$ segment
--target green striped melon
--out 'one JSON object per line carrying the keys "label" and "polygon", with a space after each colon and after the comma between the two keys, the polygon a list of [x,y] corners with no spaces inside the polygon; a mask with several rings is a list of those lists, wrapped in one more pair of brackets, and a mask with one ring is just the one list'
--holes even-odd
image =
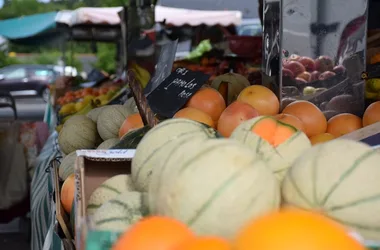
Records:
{"label": "green striped melon", "polygon": [[107,180],[98,187],[91,195],[87,204],[87,214],[90,215],[94,214],[96,210],[102,206],[107,201],[116,197],[122,193],[129,191],[133,191],[134,189],[131,179],[129,175],[117,175]]}
{"label": "green striped melon", "polygon": [[69,119],[65,124],[59,134],[58,139],[58,143],[61,150],[65,155],[67,155],[77,150],[86,149],[93,149],[97,147],[100,143],[100,138],[98,133],[96,124],[89,118],[84,115],[76,115]]}
{"label": "green striped melon", "polygon": [[164,121],[153,128],[146,134],[136,148],[136,152],[134,157],[132,160],[132,180],[137,191],[143,192],[147,192],[149,185],[151,176],[160,159],[165,159],[169,152],[166,150],[166,146],[173,141],[181,139],[186,139],[188,140],[196,138],[214,138],[218,136],[215,130],[201,123],[187,119],[178,118],[174,119],[171,119]]}
{"label": "green striped melon", "polygon": [[109,139],[103,142],[99,145],[97,149],[109,149],[118,144],[121,141],[117,138],[112,138],[110,139]]}
{"label": "green striped melon", "polygon": [[280,181],[283,179],[292,163],[297,157],[312,146],[309,139],[303,132],[298,130],[290,125],[279,122],[277,122],[285,126],[289,127],[296,132],[284,142],[276,147],[273,146],[258,135],[252,132],[252,129],[260,122],[264,119],[276,119],[268,116],[260,116],[244,122],[237,127],[233,132],[230,138],[243,143],[262,156]]}
{"label": "green striped melon", "polygon": [[92,120],[96,123],[97,123],[98,118],[100,114],[104,107],[100,107],[93,109],[86,114],[86,116]]}
{"label": "green striped melon", "polygon": [[146,205],[146,194],[137,192],[125,192],[108,201],[99,208],[94,215],[92,220],[95,230],[106,231],[122,232],[126,231],[129,227],[143,218],[143,217],[148,215],[148,209]]}
{"label": "green striped melon", "polygon": [[104,141],[113,138],[118,138],[119,130],[121,126],[126,118],[128,116],[132,114],[129,110],[129,109],[122,105],[109,105],[111,106],[107,106],[103,107],[101,112],[98,117],[97,123],[97,127],[99,134]]}
{"label": "green striped melon", "polygon": [[199,235],[213,235],[225,238],[232,239],[246,222],[275,209],[279,209],[280,203],[280,187],[278,181],[258,154],[253,153],[248,147],[229,139],[209,139],[200,144],[196,142],[188,143],[172,153],[167,164],[167,171],[171,171],[171,175],[162,175],[161,184],[157,194],[156,204],[154,206],[158,215],[173,217],[185,223]]}
{"label": "green striped melon", "polygon": [[68,177],[74,173],[75,163],[77,156],[76,151],[74,151],[64,157],[59,167],[59,176],[61,180],[65,181]]}
{"label": "green striped melon", "polygon": [[283,199],[285,204],[309,210],[316,210],[347,226],[354,231],[358,232],[367,240],[380,240],[380,154],[367,145],[362,143],[343,139],[338,139],[322,144],[318,144],[305,152],[294,162],[291,168],[288,172],[282,184],[282,191]]}

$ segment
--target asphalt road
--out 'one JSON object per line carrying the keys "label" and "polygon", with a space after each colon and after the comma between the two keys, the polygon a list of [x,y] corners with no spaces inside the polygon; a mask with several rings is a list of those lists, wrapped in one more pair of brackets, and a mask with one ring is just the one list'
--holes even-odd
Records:
{"label": "asphalt road", "polygon": [[[44,116],[46,105],[46,104],[41,98],[37,97],[18,97],[15,99],[16,103],[16,107],[18,115],[18,119],[24,121],[42,121]],[[12,109],[8,108],[0,108],[0,121],[12,119],[13,115]]]}

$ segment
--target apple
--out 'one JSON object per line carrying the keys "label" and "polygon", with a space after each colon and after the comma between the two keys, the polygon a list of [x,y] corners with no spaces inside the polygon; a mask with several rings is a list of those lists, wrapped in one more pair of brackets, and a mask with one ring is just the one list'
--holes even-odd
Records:
{"label": "apple", "polygon": [[313,71],[311,74],[311,79],[310,80],[311,82],[314,81],[318,80],[321,73],[318,71]]}
{"label": "apple", "polygon": [[293,72],[288,69],[284,68],[282,70],[282,75],[284,76],[288,76],[292,78],[294,78],[294,76]]}
{"label": "apple", "polygon": [[306,71],[311,72],[313,72],[316,68],[316,67],[315,63],[313,59],[309,57],[304,57],[306,56],[302,57],[297,61],[299,62],[305,67]]}
{"label": "apple", "polygon": [[311,78],[311,74],[308,72],[306,71],[302,73],[298,75],[297,74],[297,78],[301,78],[305,80],[306,82],[310,82]]}
{"label": "apple", "polygon": [[346,68],[342,65],[338,65],[333,68],[333,72],[337,74],[344,74],[346,72]]}
{"label": "apple", "polygon": [[319,80],[325,80],[332,77],[336,75],[335,73],[330,71],[325,71],[327,72],[323,72],[319,77]]}
{"label": "apple", "polygon": [[299,62],[295,61],[290,61],[286,66],[285,68],[289,70],[296,76],[304,72],[305,71],[306,71],[304,66]]}
{"label": "apple", "polygon": [[326,56],[319,56],[315,61],[316,70],[317,70],[322,73],[326,71],[332,71],[334,66],[333,60],[330,57]]}

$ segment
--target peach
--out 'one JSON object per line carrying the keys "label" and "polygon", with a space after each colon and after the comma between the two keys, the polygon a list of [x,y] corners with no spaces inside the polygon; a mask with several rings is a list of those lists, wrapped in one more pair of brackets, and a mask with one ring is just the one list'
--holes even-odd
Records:
{"label": "peach", "polygon": [[238,126],[243,122],[245,121],[253,118],[259,116],[259,115],[258,111],[248,104],[238,101],[234,101],[236,102],[231,103],[223,112],[220,117],[218,122],[217,129],[222,136],[226,137],[230,137],[230,136],[237,126]]}
{"label": "peach", "polygon": [[285,68],[291,71],[292,71],[292,73],[296,76],[300,74],[305,71],[307,70],[305,68],[300,62],[296,61],[290,61],[289,63],[285,65]]}
{"label": "peach", "polygon": [[290,61],[298,61],[301,57],[300,56],[296,54],[292,54],[288,59]]}
{"label": "peach", "polygon": [[319,56],[315,61],[316,70],[317,70],[322,73],[326,71],[332,71],[334,66],[333,60],[330,57],[326,56]]}
{"label": "peach", "polygon": [[311,78],[311,74],[308,72],[306,71],[302,73],[297,76],[297,78],[301,78],[305,80],[306,82],[310,82]]}
{"label": "peach", "polygon": [[344,74],[346,72],[346,68],[342,65],[338,65],[333,68],[333,72],[337,74]]}
{"label": "peach", "polygon": [[313,72],[316,68],[316,67],[315,63],[313,59],[309,57],[302,57],[297,61],[299,62],[305,67],[306,71],[311,72]]}
{"label": "peach", "polygon": [[293,78],[294,78],[294,76],[293,72],[288,69],[284,68],[282,70],[282,76],[287,76]]}
{"label": "peach", "polygon": [[314,71],[311,73],[311,77],[310,81],[314,81],[318,80],[321,73],[318,71]]}
{"label": "peach", "polygon": [[325,80],[332,77],[336,75],[334,72],[328,71],[326,71],[324,72],[320,75],[318,79],[321,80]]}

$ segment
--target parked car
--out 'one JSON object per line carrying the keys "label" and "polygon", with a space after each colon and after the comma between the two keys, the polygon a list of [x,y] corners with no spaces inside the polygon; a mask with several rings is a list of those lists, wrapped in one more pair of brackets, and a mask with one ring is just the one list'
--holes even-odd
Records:
{"label": "parked car", "polygon": [[0,69],[0,90],[10,92],[14,96],[41,96],[46,102],[49,95],[49,85],[52,84],[59,75],[59,73],[55,71],[53,67],[44,65],[12,65]]}
{"label": "parked car", "polygon": [[262,28],[261,23],[259,18],[254,18],[250,19],[243,19],[241,25],[240,24],[237,28],[237,34],[240,36],[261,36],[262,34]]}

